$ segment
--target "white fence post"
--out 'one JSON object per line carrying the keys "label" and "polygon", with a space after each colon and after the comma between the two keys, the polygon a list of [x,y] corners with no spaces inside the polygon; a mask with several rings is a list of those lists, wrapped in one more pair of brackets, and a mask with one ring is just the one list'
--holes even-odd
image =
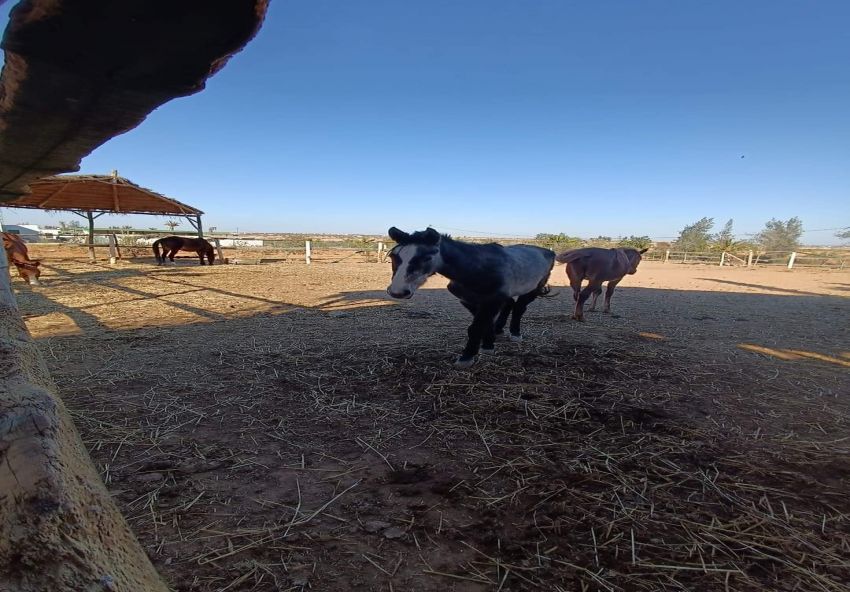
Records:
{"label": "white fence post", "polygon": [[725,263],[725,259],[726,253],[724,250],[721,254],[721,257],[719,266],[722,267],[723,267]]}
{"label": "white fence post", "polygon": [[379,241],[377,245],[378,253],[378,262],[382,262],[383,261],[383,257],[384,243]]}
{"label": "white fence post", "polygon": [[787,267],[788,269],[792,269],[796,258],[797,253],[796,252],[792,252],[789,258],[788,264]]}
{"label": "white fence post", "polygon": [[670,251],[669,249],[665,251],[664,260],[663,258],[663,263],[667,263],[669,261]]}
{"label": "white fence post", "polygon": [[109,261],[110,265],[115,265],[117,258],[117,240],[115,234],[108,234],[107,237],[109,252]]}
{"label": "white fence post", "polygon": [[214,238],[213,241],[214,244],[216,249],[220,264],[224,264],[225,262],[225,258],[224,258],[222,249],[220,241],[218,238]]}
{"label": "white fence post", "polygon": [[747,268],[752,267],[753,261],[753,251],[749,249],[748,253],[747,262]]}
{"label": "white fence post", "polygon": [[305,240],[305,260],[307,265],[311,264],[311,241],[307,240],[306,242]]}

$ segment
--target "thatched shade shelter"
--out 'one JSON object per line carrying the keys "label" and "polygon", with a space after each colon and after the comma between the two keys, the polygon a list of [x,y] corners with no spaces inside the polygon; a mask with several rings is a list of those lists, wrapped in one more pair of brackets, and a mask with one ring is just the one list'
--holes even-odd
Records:
{"label": "thatched shade shelter", "polygon": [[46,177],[29,183],[30,193],[1,204],[5,207],[56,210],[67,210],[88,220],[88,241],[93,259],[94,220],[105,213],[164,215],[185,217],[203,238],[202,211],[179,201],[135,184],[113,171],[113,175],[67,175]]}

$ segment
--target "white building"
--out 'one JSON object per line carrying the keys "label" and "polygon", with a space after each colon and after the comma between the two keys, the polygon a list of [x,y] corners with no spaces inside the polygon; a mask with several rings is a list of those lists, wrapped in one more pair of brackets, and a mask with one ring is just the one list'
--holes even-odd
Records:
{"label": "white building", "polygon": [[40,242],[42,239],[42,231],[38,225],[28,224],[3,224],[2,231],[17,235],[25,242]]}

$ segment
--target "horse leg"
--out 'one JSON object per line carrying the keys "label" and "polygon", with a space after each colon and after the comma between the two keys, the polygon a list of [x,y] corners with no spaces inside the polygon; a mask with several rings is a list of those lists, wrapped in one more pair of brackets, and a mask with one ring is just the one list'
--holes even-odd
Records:
{"label": "horse leg", "polygon": [[494,310],[495,318],[488,324],[482,337],[481,353],[493,354],[495,350],[495,343],[496,335],[502,333],[504,325],[514,306],[514,300],[509,298],[500,306]]}
{"label": "horse leg", "polygon": [[479,352],[482,340],[485,334],[493,331],[493,320],[498,310],[498,304],[490,302],[482,303],[478,306],[472,322],[467,331],[468,335],[468,341],[461,355],[453,365],[459,369],[464,369],[473,365],[475,361],[475,357]]}
{"label": "horse leg", "polygon": [[620,280],[613,280],[608,282],[605,297],[603,313],[610,313],[610,302],[615,288]]}
{"label": "horse leg", "polygon": [[522,341],[522,338],[520,326],[522,318],[529,304],[539,295],[539,290],[522,295],[518,298],[514,306],[510,326],[510,340],[517,342]]}
{"label": "horse leg", "polygon": [[201,266],[205,265],[204,256],[204,251],[200,250],[196,252],[199,258],[200,264]]}
{"label": "horse leg", "polygon": [[601,287],[601,282],[592,282],[581,291],[577,300],[574,314],[572,318],[579,321],[584,321],[583,312],[583,307],[590,295]]}
{"label": "horse leg", "polygon": [[601,284],[593,293],[590,307],[587,312],[596,312],[596,305],[598,298],[602,291]]}
{"label": "horse leg", "polygon": [[496,319],[494,329],[494,334],[499,335],[503,334],[505,324],[507,323],[507,320],[513,309],[515,302],[513,299],[508,299],[504,304]]}
{"label": "horse leg", "polygon": [[179,250],[180,249],[174,248],[170,248],[168,254],[168,258],[170,261],[171,265],[176,265],[175,261],[174,260],[175,256]]}

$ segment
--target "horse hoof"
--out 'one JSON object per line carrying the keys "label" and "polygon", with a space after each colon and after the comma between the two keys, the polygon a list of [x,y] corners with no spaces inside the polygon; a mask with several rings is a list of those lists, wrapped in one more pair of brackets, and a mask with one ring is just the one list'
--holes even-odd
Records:
{"label": "horse hoof", "polygon": [[494,355],[495,353],[495,348],[486,348],[482,347],[480,350],[481,355],[482,354],[489,355]]}
{"label": "horse hoof", "polygon": [[571,319],[576,321],[583,322],[584,320],[584,318],[580,316],[574,315],[572,315]]}
{"label": "horse hoof", "polygon": [[520,335],[511,334],[510,337],[510,341],[515,342],[522,342],[524,338]]}
{"label": "horse hoof", "polygon": [[472,366],[475,362],[475,358],[466,359],[460,358],[454,362],[453,366],[457,369],[466,369]]}

